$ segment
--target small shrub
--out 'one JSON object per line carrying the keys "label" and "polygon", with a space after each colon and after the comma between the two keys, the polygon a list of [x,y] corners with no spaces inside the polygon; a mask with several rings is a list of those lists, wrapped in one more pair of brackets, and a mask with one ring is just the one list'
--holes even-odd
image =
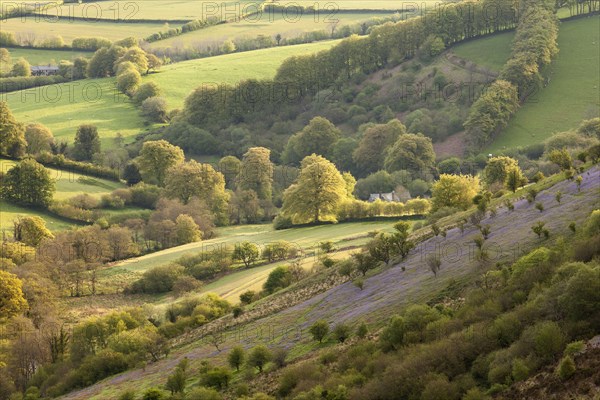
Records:
{"label": "small shrub", "polygon": [[561,380],[567,380],[575,373],[576,369],[575,364],[571,356],[567,356],[563,357],[558,366],[557,370],[557,374]]}
{"label": "small shrub", "polygon": [[350,327],[347,325],[343,323],[338,323],[333,329],[332,333],[333,337],[341,343],[343,343],[350,337],[351,331]]}
{"label": "small shrub", "polygon": [[538,202],[537,202],[535,206],[535,208],[541,212],[545,211],[544,210],[544,207],[542,203]]}
{"label": "small shrub", "polygon": [[234,306],[232,310],[233,316],[235,318],[237,318],[243,314],[243,308],[239,306]]}

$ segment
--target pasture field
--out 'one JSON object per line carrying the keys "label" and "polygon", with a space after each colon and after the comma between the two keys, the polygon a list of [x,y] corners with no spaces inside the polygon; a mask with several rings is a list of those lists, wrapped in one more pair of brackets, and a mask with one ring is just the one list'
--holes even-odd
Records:
{"label": "pasture field", "polygon": [[[124,187],[124,185],[120,183],[99,178],[91,177],[71,171],[55,169],[56,168],[45,168],[49,171],[51,178],[55,180],[56,190],[54,197],[55,200],[63,200],[81,194],[86,193],[98,198],[105,194],[109,193],[116,189]],[[73,223],[67,222],[42,211],[38,211],[27,208],[14,205],[2,201],[0,204],[0,229],[9,229],[12,225],[12,221],[19,215],[38,215],[45,219],[50,230],[62,230],[74,225]],[[0,159],[0,170],[5,173],[14,166],[15,161],[10,160]]]}
{"label": "pasture field", "polygon": [[[151,20],[164,22],[171,21],[180,21],[203,20],[209,17],[223,17],[234,11],[238,10],[242,13],[254,12],[263,2],[259,0],[213,1],[197,0],[141,0],[133,2],[124,0],[88,2],[80,4],[65,4],[48,11],[48,15],[59,16],[72,16],[80,18],[90,18],[106,20],[122,20],[126,22],[146,21]],[[177,24],[171,27],[181,25]]]}
{"label": "pasture field", "polygon": [[[327,240],[333,241],[337,249],[329,256],[335,259],[347,257],[358,246],[364,245],[369,239],[368,233],[374,231],[391,231],[396,220],[353,222],[308,227],[304,227],[275,231],[271,224],[235,226],[218,228],[218,238],[184,245],[120,262],[98,273],[98,291],[107,295],[78,299],[71,299],[68,303],[72,312],[78,315],[88,313],[92,309],[110,309],[117,303],[122,301],[120,292],[149,269],[175,261],[182,256],[217,249],[233,249],[235,245],[243,241],[251,241],[260,247],[277,240],[285,240],[294,244],[300,251],[300,265],[307,270],[311,270],[318,261],[317,248],[320,242]],[[249,268],[240,267],[235,271],[203,286],[197,293],[215,293],[234,303],[239,302],[239,294],[248,290],[260,291],[270,272],[278,266],[286,264],[290,261],[280,261],[275,263],[262,264]],[[172,293],[157,295],[125,296],[132,301],[130,305],[140,302],[165,307],[178,298]],[[407,221],[413,223],[420,220],[415,218]]]}
{"label": "pasture field", "polygon": [[134,258],[117,263],[111,268],[118,270],[142,273],[149,269],[172,262],[184,255],[219,249],[232,249],[238,243],[245,241],[253,242],[260,247],[279,240],[284,240],[291,243],[298,249],[307,254],[314,253],[320,242],[330,240],[340,247],[343,242],[345,248],[351,240],[361,237],[372,231],[392,230],[392,226],[398,220],[390,219],[391,220],[341,223],[315,226],[294,228],[282,230],[274,230],[272,224],[266,224],[233,226],[218,228],[216,238],[175,247],[150,254]]}
{"label": "pasture field", "polygon": [[[147,126],[139,111],[127,97],[116,90],[114,78],[89,79],[29,89],[22,91],[0,94],[0,100],[6,100],[14,115],[20,122],[27,123],[39,122],[49,127],[57,139],[72,141],[79,125],[89,123],[98,127],[103,149],[112,148],[114,144],[112,139],[120,132],[127,141],[145,129],[150,129],[151,125]],[[328,41],[308,44],[257,50],[183,62],[165,66],[156,74],[144,77],[144,81],[154,80],[162,90],[170,108],[181,107],[186,96],[194,89],[204,83],[227,83],[234,84],[243,79],[263,79],[272,78],[282,61],[293,55],[316,52],[333,46],[338,41]]]}
{"label": "pasture field", "polygon": [[256,38],[259,34],[273,38],[278,34],[283,38],[291,38],[300,37],[304,32],[319,31],[325,31],[330,33],[335,24],[336,31],[347,25],[355,25],[372,18],[383,17],[391,14],[380,12],[352,12],[338,11],[332,12],[320,10],[314,12],[292,13],[288,14],[284,11],[265,12],[243,18],[239,21],[216,25],[151,43],[150,48],[170,48],[203,47],[209,45],[220,44],[226,40],[232,40],[244,38]]}
{"label": "pasture field", "polygon": [[593,16],[561,23],[558,38],[559,52],[554,61],[543,74],[549,79],[546,87],[540,88],[517,112],[510,122],[508,126],[484,152],[486,153],[540,142],[548,138],[553,134],[574,128],[583,120],[598,116],[600,103],[598,83],[591,78],[600,76],[600,67],[598,61],[600,57],[600,33],[598,29],[599,21],[597,16]]}
{"label": "pasture field", "polygon": [[[57,200],[63,200],[79,194],[86,193],[98,198],[104,194],[109,193],[116,189],[126,187],[121,183],[99,178],[89,176],[72,171],[46,167],[50,174],[50,176],[55,182],[56,191],[54,197]],[[12,168],[17,162],[10,160],[0,159],[0,167],[1,171],[6,172]]]}
{"label": "pasture field", "polygon": [[45,220],[47,228],[52,231],[66,230],[74,226],[73,222],[68,222],[57,217],[49,213],[39,210],[22,207],[0,200],[0,232],[8,237],[12,237],[13,221],[19,217],[28,216],[38,216]]}
{"label": "pasture field", "polygon": [[298,4],[306,7],[317,6],[321,9],[355,10],[404,10],[408,9],[413,10],[418,13],[421,10],[425,8],[432,7],[437,4],[441,3],[441,1],[427,0],[420,2],[397,1],[389,0],[341,0],[333,2],[321,1],[300,0],[296,2],[292,1],[280,1],[277,3],[285,6],[291,4],[291,5]]}
{"label": "pasture field", "polygon": [[36,49],[14,48],[9,49],[13,64],[18,58],[24,58],[32,65],[57,65],[62,60],[72,61],[76,58],[81,57],[91,58],[93,56],[93,52],[87,52],[67,50],[52,50]]}
{"label": "pasture field", "polygon": [[88,21],[65,18],[54,19],[48,18],[38,18],[31,16],[23,19],[19,18],[13,18],[2,21],[2,30],[8,32],[13,32],[18,41],[20,37],[25,37],[29,41],[40,42],[47,38],[56,36],[60,36],[64,39],[65,43],[70,44],[74,38],[81,37],[99,37],[108,39],[114,41],[133,36],[141,40],[151,34],[165,29],[165,24],[161,22],[148,22],[132,23],[98,20],[89,19]]}
{"label": "pasture field", "polygon": [[510,57],[512,41],[514,37],[514,32],[505,32],[486,37],[468,41],[452,47],[451,51],[458,56],[473,62],[480,66],[488,68],[498,73]]}
{"label": "pasture field", "polygon": [[144,129],[144,121],[139,112],[127,97],[116,90],[114,77],[104,79],[89,79],[29,89],[0,95],[0,99],[7,101],[16,119],[21,122],[28,123],[39,122],[50,128],[57,139],[72,142],[79,124],[89,124],[97,125],[101,140],[103,150],[114,146],[113,139],[119,131],[125,139],[130,138]]}
{"label": "pasture field", "polygon": [[203,84],[222,83],[235,84],[244,79],[269,79],[274,77],[278,67],[287,58],[294,55],[309,54],[328,49],[340,41],[334,40],[291,46],[286,46],[236,53],[181,62],[165,66],[157,73],[143,78],[144,81],[153,81],[157,83],[167,101],[169,108],[177,108],[182,106],[186,97],[197,87]]}

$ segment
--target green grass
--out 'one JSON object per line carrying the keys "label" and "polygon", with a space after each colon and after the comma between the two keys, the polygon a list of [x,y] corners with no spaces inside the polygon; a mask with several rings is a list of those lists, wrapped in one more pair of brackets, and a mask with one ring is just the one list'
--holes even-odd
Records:
{"label": "green grass", "polygon": [[462,58],[473,62],[480,66],[486,67],[496,72],[500,70],[509,58],[511,51],[511,43],[514,36],[514,32],[506,32],[504,33],[496,34],[476,40],[471,40],[453,47],[452,52]]}
{"label": "green grass", "polygon": [[115,265],[115,268],[136,272],[143,272],[154,267],[172,262],[186,254],[201,252],[223,247],[232,248],[237,243],[244,241],[250,241],[260,246],[279,240],[286,240],[306,252],[311,251],[322,241],[329,240],[336,242],[344,243],[350,238],[361,235],[374,230],[391,230],[395,220],[376,221],[345,223],[288,229],[284,230],[274,230],[271,224],[234,226],[217,229],[217,238],[189,244],[168,249],[121,262]]}
{"label": "green grass", "polygon": [[549,84],[542,88],[519,109],[507,127],[485,151],[491,153],[506,148],[522,146],[541,142],[555,133],[575,128],[582,120],[597,116],[600,105],[598,76],[600,75],[600,69],[598,61],[600,57],[600,35],[598,17],[594,16],[561,23],[558,38],[559,54],[543,74],[551,79]]}
{"label": "green grass", "polygon": [[[213,15],[220,17],[223,9],[234,10],[236,6],[242,11],[253,11],[261,1],[249,0],[215,2],[199,0],[142,0],[134,2],[124,0],[93,2],[94,6],[90,6],[92,2],[76,5],[71,4],[59,6],[58,15],[73,15],[77,17],[83,17],[93,12],[93,17],[105,20],[115,20],[120,19],[125,21],[148,20],[164,21],[175,20],[194,20]],[[244,3],[250,3],[254,6],[244,8]],[[49,15],[57,15],[57,11],[50,11]],[[100,10],[96,17],[96,8]],[[170,27],[180,26],[175,24]]]}
{"label": "green grass", "polygon": [[[90,177],[70,171],[59,170],[52,168],[47,168],[50,174],[51,178],[55,180],[55,185],[56,191],[54,195],[54,200],[63,200],[81,194],[86,193],[98,198],[105,194],[109,193],[116,189],[124,187],[124,185],[116,182],[98,178]],[[12,222],[18,215],[38,215],[45,219],[48,226],[51,230],[61,230],[73,226],[73,224],[64,220],[57,218],[46,212],[31,209],[10,204],[2,201],[0,204],[0,229],[8,229],[12,226]],[[11,160],[0,159],[0,170],[6,172],[14,166],[15,162]],[[86,183],[80,180],[81,176],[95,180],[94,182]],[[119,210],[124,213],[132,209]]]}
{"label": "green grass", "polygon": [[337,12],[330,17],[326,13],[322,12],[295,14],[286,14],[282,11],[270,13],[264,13],[246,18],[236,22],[221,24],[152,43],[150,48],[185,47],[194,47],[198,45],[208,45],[212,46],[216,43],[221,43],[227,39],[252,38],[262,35],[274,38],[278,33],[284,38],[293,38],[301,36],[304,32],[319,31],[331,32],[330,20],[334,18],[339,21],[336,30],[346,25],[355,25],[371,18],[389,16],[389,13],[375,12]]}
{"label": "green grass", "polygon": [[[78,126],[83,124],[97,125],[104,149],[114,146],[113,139],[119,133],[129,140],[142,131],[148,129],[137,108],[123,95],[118,92],[114,86],[115,78],[90,79],[2,94],[0,100],[6,100],[18,121],[25,123],[39,122],[49,127],[56,138],[72,142]],[[195,88],[203,83],[222,82],[233,84],[243,79],[253,78],[260,79],[272,78],[282,61],[292,55],[316,52],[333,46],[338,41],[328,41],[302,45],[289,46],[238,53],[178,63],[163,67],[160,73],[144,77],[144,81],[155,80],[162,90],[170,108],[181,107],[186,96]]]}
{"label": "green grass", "polygon": [[91,52],[86,52],[66,50],[52,50],[11,48],[9,50],[13,63],[19,58],[24,58],[32,65],[45,65],[49,64],[56,65],[62,60],[68,60],[70,61],[78,57],[84,57],[89,58],[94,54]]}
{"label": "green grass", "polygon": [[22,207],[0,200],[0,231],[6,231],[8,236],[10,236],[13,225],[13,221],[19,217],[30,216],[38,216],[45,220],[47,228],[53,231],[65,230],[71,228],[74,224],[58,218],[46,212]]}
{"label": "green grass", "polygon": [[218,83],[234,84],[244,79],[266,79],[273,78],[280,64],[287,58],[294,55],[308,54],[328,49],[340,41],[335,40],[291,46],[285,46],[231,54],[176,63],[163,67],[159,73],[144,77],[144,81],[154,81],[159,85],[168,104],[169,108],[177,108],[182,106],[185,99],[193,89],[203,84]]}
{"label": "green grass", "polygon": [[89,79],[48,86],[3,94],[17,120],[24,123],[41,123],[49,127],[57,139],[72,142],[79,124],[92,124],[98,127],[103,149],[109,148],[114,145],[112,140],[119,131],[125,138],[130,138],[144,129],[144,120],[141,116],[138,109],[130,102],[128,98],[117,91],[114,85],[114,77],[105,79]]}
{"label": "green grass", "polygon": [[[60,18],[54,21],[49,18],[36,20],[34,16],[28,17],[23,20],[19,18],[15,18],[2,21],[2,30],[8,32],[14,33],[17,38],[21,35],[34,35],[36,43],[40,43],[46,38],[57,36],[61,36],[67,44],[70,44],[74,38],[81,37],[102,37],[113,41],[132,36],[137,38],[142,39],[153,33],[164,30],[164,23],[121,23],[110,21],[99,21],[71,20],[67,18]],[[89,13],[93,13],[93,9]]]}

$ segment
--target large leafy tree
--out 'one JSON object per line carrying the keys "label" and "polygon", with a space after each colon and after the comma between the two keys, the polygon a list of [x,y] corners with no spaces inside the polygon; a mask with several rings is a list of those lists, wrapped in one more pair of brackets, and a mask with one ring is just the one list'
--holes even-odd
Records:
{"label": "large leafy tree", "polygon": [[22,290],[22,282],[18,277],[10,273],[0,270],[0,321],[4,318],[9,318],[14,316],[25,310],[27,307],[27,302],[24,297]]}
{"label": "large leafy tree", "polygon": [[25,130],[23,125],[17,122],[8,106],[6,102],[0,101],[0,155],[15,157],[23,156],[27,144],[25,140]]}
{"label": "large leafy tree", "polygon": [[472,203],[473,197],[479,192],[480,188],[479,178],[468,175],[460,175],[442,174],[439,180],[435,182],[432,188],[432,206],[434,210],[444,207],[454,207],[464,209],[468,208]]}
{"label": "large leafy tree", "polygon": [[26,206],[41,207],[47,208],[50,204],[55,190],[55,183],[51,178],[49,172],[39,163],[32,159],[26,159],[15,166],[7,172],[2,182],[2,196],[9,201]]}
{"label": "large leafy tree", "polygon": [[394,119],[385,124],[376,125],[366,130],[362,139],[353,154],[353,158],[357,166],[364,176],[370,173],[383,169],[384,165],[384,156],[386,148],[394,144],[401,135],[406,133],[406,127],[399,121]]}
{"label": "large leafy tree", "polygon": [[240,171],[237,177],[237,185],[239,189],[246,190],[254,190],[260,199],[266,200],[270,200],[272,195],[273,171],[273,165],[270,159],[270,150],[263,147],[252,147],[244,154],[241,165]]}
{"label": "large leafy tree", "polygon": [[168,169],[184,161],[184,154],[181,148],[172,145],[168,142],[163,140],[145,142],[141,148],[140,155],[135,159],[144,182],[156,184],[160,186],[164,186]]}
{"label": "large leafy tree", "polygon": [[414,173],[429,174],[435,166],[435,152],[434,152],[431,139],[421,134],[402,134],[390,149],[388,149],[384,162],[384,166],[387,171],[392,172],[402,170],[406,170]]}
{"label": "large leafy tree", "polygon": [[54,236],[46,227],[45,221],[41,218],[37,216],[29,216],[27,217],[21,217],[13,221],[13,235],[16,240],[24,243],[30,246],[36,246],[45,238],[54,238]]}
{"label": "large leafy tree", "polygon": [[76,159],[89,161],[92,160],[93,155],[100,152],[100,141],[97,127],[89,124],[85,124],[78,127],[74,143],[73,154]]}
{"label": "large leafy tree", "polygon": [[54,142],[54,138],[52,133],[50,129],[45,126],[41,124],[36,123],[27,125],[25,132],[25,137],[27,144],[27,152],[30,154],[37,154],[43,151],[51,151],[51,146]]}
{"label": "large leafy tree", "polygon": [[518,164],[517,160],[509,157],[503,156],[496,156],[498,157],[493,157],[488,160],[486,166],[483,171],[483,179],[485,183],[489,185],[493,184],[497,182],[504,183],[507,173],[511,168],[516,167],[518,168]]}
{"label": "large leafy tree", "polygon": [[175,165],[168,169],[165,181],[165,193],[167,197],[179,199],[183,204],[187,204],[192,197],[196,197],[205,202],[217,218],[217,222],[224,223],[227,221],[227,208],[228,196],[225,190],[225,180],[223,174],[214,170],[210,164],[201,164],[193,160]]}
{"label": "large leafy tree", "polygon": [[347,185],[344,179],[333,163],[320,156],[314,154],[304,158],[300,174],[297,183],[289,187],[284,193],[283,214],[289,216],[294,223],[307,223],[331,220],[336,221],[336,212],[339,205],[347,196]]}
{"label": "large leafy tree", "polygon": [[520,187],[526,184],[528,181],[518,166],[511,166],[506,173],[506,177],[504,182],[504,186],[508,189],[514,192]]}
{"label": "large leafy tree", "polygon": [[314,117],[304,129],[296,134],[289,140],[284,153],[284,161],[288,163],[295,163],[301,160],[305,157],[313,153],[321,155],[325,157],[330,157],[335,143],[340,137],[341,133],[339,129],[327,119],[322,117]]}

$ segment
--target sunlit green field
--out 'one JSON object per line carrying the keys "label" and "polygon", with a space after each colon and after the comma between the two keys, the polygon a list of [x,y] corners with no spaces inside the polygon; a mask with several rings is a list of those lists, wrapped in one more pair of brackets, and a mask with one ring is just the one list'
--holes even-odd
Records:
{"label": "sunlit green field", "polygon": [[244,18],[239,21],[216,25],[152,43],[150,48],[185,47],[195,47],[220,43],[228,39],[253,38],[262,35],[273,38],[278,34],[283,38],[293,38],[301,36],[306,32],[317,31],[325,31],[330,34],[332,29],[336,30],[347,25],[357,25],[368,19],[390,16],[390,13],[376,12],[337,12],[329,14],[321,11],[286,14],[286,11],[272,11],[259,14]]}
{"label": "sunlit green field", "polygon": [[502,68],[510,56],[511,50],[511,44],[514,36],[514,32],[507,32],[496,34],[475,40],[471,40],[453,47],[451,51],[460,57],[497,72]]}
{"label": "sunlit green field", "polygon": [[[71,171],[47,168],[51,177],[55,182],[56,191],[54,197],[55,200],[63,200],[81,194],[86,193],[98,198],[104,194],[109,193],[118,188],[125,187],[120,183],[98,178],[93,178]],[[74,224],[60,219],[40,210],[34,210],[18,206],[2,201],[0,201],[0,229],[10,229],[12,226],[12,221],[19,216],[28,215],[36,215],[40,216],[44,219],[51,230],[59,230],[66,229]],[[16,162],[11,160],[0,159],[0,171],[6,172],[12,168]]]}
{"label": "sunlit green field", "polygon": [[66,4],[53,11],[49,11],[49,15],[73,15],[77,17],[97,18],[107,20],[120,20],[127,21],[146,20],[167,21],[171,20],[180,21],[188,21],[213,17],[220,17],[230,10],[238,10],[242,13],[254,12],[262,2],[261,0],[221,1],[217,2],[200,0],[142,0],[133,2],[124,0],[111,1],[86,2],[81,4]]}
{"label": "sunlit green field", "polygon": [[86,52],[66,50],[54,50],[32,49],[12,48],[8,49],[13,63],[19,58],[24,58],[32,65],[48,65],[46,64],[57,65],[62,60],[72,61],[74,58],[81,57],[91,58],[93,54],[92,52]]}
{"label": "sunlit green field", "polygon": [[20,36],[32,37],[35,43],[40,44],[44,39],[56,36],[61,36],[67,44],[70,44],[74,38],[81,37],[99,37],[108,39],[113,41],[133,36],[139,39],[143,39],[153,33],[164,30],[165,24],[160,22],[154,23],[131,23],[108,21],[97,21],[71,20],[64,18],[56,20],[46,19],[42,19],[36,20],[35,17],[27,17],[23,20],[19,18],[14,18],[2,21],[2,30],[8,32],[13,32],[18,41]]}
{"label": "sunlit green field", "polygon": [[144,121],[137,110],[127,97],[116,90],[113,77],[107,79],[83,80],[7,93],[0,95],[0,99],[6,99],[14,115],[20,122],[27,123],[39,122],[49,127],[56,138],[72,142],[79,124],[92,124],[97,125],[103,148],[110,148],[113,144],[113,139],[119,131],[126,138],[132,137],[144,129]]}
{"label": "sunlit green field", "polygon": [[[96,125],[100,134],[103,148],[110,148],[117,133],[130,140],[137,134],[149,128],[145,123],[138,109],[130,102],[128,98],[117,91],[114,85],[114,77],[104,79],[89,79],[9,93],[0,94],[0,100],[6,99],[15,117],[23,123],[39,122],[49,127],[57,138],[72,141],[78,126],[85,123]],[[169,108],[181,107],[186,96],[194,89],[204,83],[214,82],[219,83],[224,82],[233,84],[243,79],[253,78],[260,79],[272,78],[282,61],[292,55],[313,53],[330,47],[338,41],[328,41],[310,44],[266,49],[195,60],[168,65],[162,68],[159,73],[144,77],[144,81],[152,80],[157,82],[167,100]]]}
{"label": "sunlit green field", "polygon": [[163,67],[160,73],[150,75],[143,79],[156,82],[162,90],[170,108],[182,107],[185,98],[194,89],[202,84],[221,83],[234,84],[244,79],[266,79],[273,78],[280,64],[287,58],[294,55],[308,54],[331,48],[338,40],[291,46],[285,46],[231,54],[176,63]]}
{"label": "sunlit green field", "polygon": [[598,16],[594,16],[561,23],[558,40],[559,53],[551,65],[543,74],[549,78],[547,86],[539,89],[517,112],[507,127],[485,151],[490,152],[512,147],[523,146],[543,141],[555,133],[575,128],[582,120],[597,116],[600,109],[599,89],[597,79],[600,74],[600,33]]}

